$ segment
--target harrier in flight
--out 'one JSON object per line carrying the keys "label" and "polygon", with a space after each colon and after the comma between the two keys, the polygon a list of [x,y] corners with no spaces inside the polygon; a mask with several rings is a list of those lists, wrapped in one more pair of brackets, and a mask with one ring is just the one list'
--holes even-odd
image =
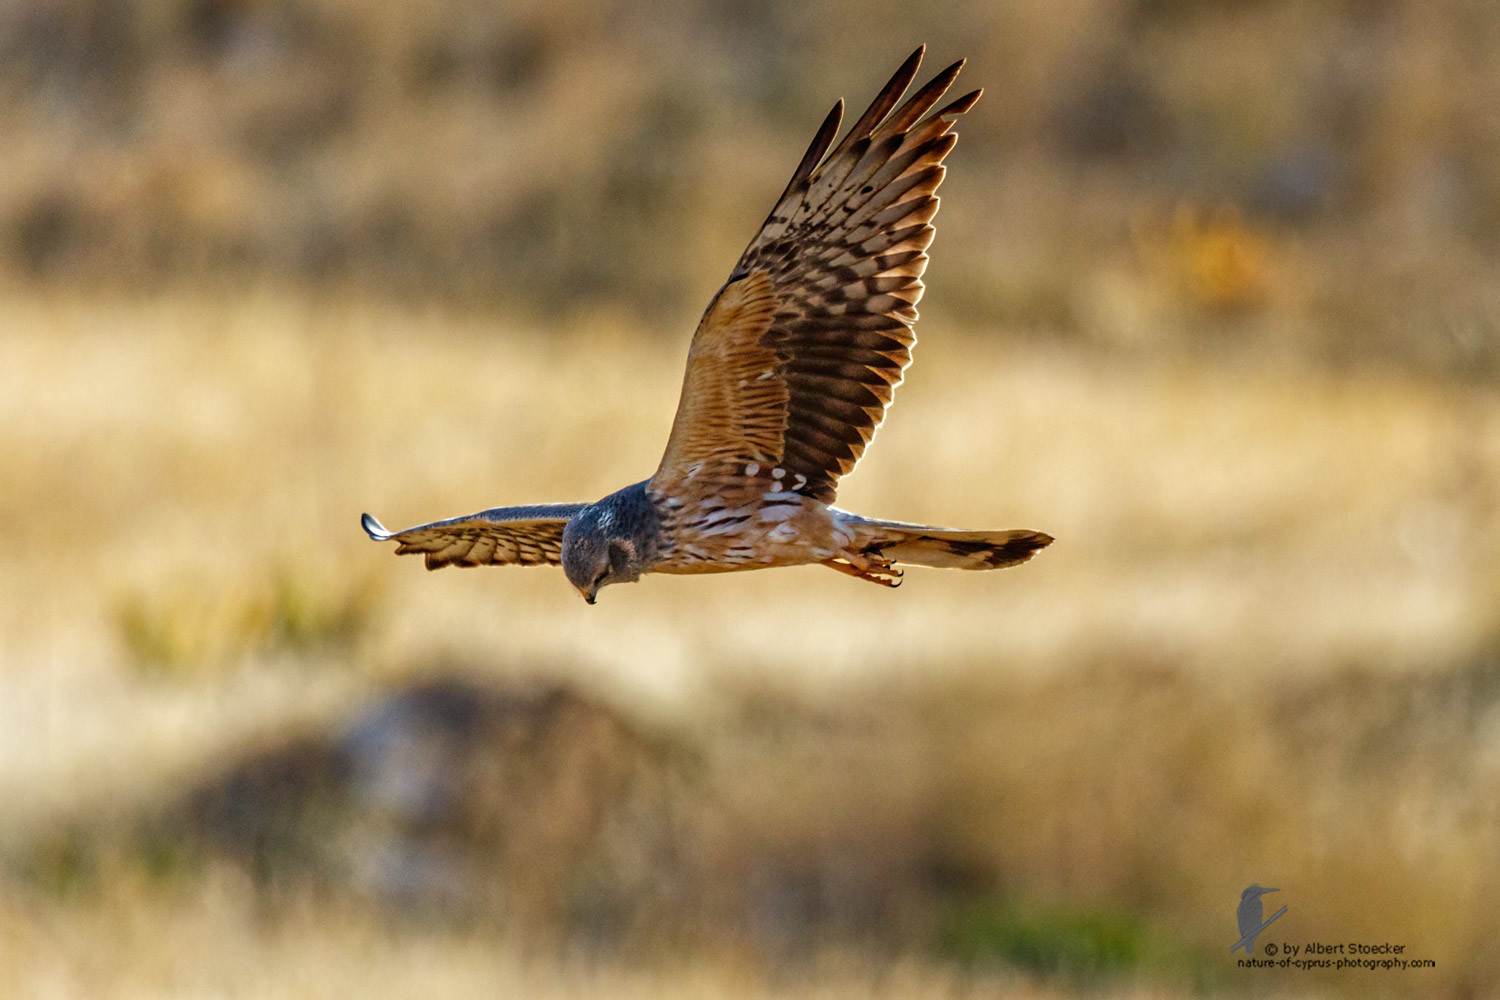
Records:
{"label": "harrier in flight", "polygon": [[977,90],[932,111],[963,68],[960,60],[897,106],[918,71],[922,47],[908,58],[836,147],[844,102],[832,108],[769,216],[703,315],[691,342],[680,401],[661,465],[651,477],[595,502],[504,507],[391,533],[367,513],[361,523],[371,539],[398,542],[397,554],[423,553],[428,570],[451,565],[559,565],[590,605],[604,585],[636,581],[646,572],[711,573],[817,563],[889,588],[900,584],[901,564],[979,570],[1021,564],[1053,539],[1030,530],[963,530],[868,518],[833,507],[838,480],[854,468],[883,418],[910,355],[945,159],[957,141],[953,122],[978,101]]}

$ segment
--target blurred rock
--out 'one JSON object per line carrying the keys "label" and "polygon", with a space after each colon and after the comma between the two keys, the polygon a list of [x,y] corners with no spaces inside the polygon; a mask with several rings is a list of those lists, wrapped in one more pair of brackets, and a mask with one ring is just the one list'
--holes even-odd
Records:
{"label": "blurred rock", "polygon": [[400,910],[490,919],[542,933],[583,931],[607,938],[623,934],[672,883],[668,864],[673,808],[668,792],[676,765],[665,744],[615,710],[563,685],[488,686],[449,676],[394,691],[365,707],[343,733],[307,736],[252,753],[186,795],[184,805],[151,822],[158,843],[184,838],[211,854],[243,863],[270,892],[352,892]]}
{"label": "blurred rock", "polygon": [[1345,170],[1335,149],[1323,143],[1310,142],[1282,149],[1267,163],[1254,183],[1249,205],[1255,210],[1290,222],[1308,221],[1329,208],[1338,196],[1345,178]]}
{"label": "blurred rock", "polygon": [[1088,71],[1079,87],[1057,112],[1057,127],[1061,145],[1070,155],[1084,159],[1143,155],[1159,151],[1167,140],[1168,131],[1166,112],[1146,76],[1123,60],[1110,58]]}

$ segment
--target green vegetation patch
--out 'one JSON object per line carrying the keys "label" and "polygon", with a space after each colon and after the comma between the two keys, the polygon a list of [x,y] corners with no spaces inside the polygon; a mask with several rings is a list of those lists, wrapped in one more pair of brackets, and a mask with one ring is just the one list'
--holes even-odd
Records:
{"label": "green vegetation patch", "polygon": [[970,964],[1001,962],[1042,974],[1060,974],[1082,978],[1096,978],[1133,970],[1145,964],[1155,964],[1161,950],[1140,920],[1112,910],[1077,910],[1029,905],[985,897],[955,905],[943,914],[936,944],[941,955]]}

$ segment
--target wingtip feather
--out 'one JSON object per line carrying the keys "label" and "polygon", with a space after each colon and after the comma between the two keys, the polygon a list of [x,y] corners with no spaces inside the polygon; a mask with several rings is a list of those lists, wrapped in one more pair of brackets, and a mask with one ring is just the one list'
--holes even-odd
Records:
{"label": "wingtip feather", "polygon": [[961,96],[939,111],[934,117],[945,118],[965,113],[973,107],[984,94],[982,87]]}
{"label": "wingtip feather", "polygon": [[378,542],[388,540],[394,536],[392,532],[388,531],[374,516],[368,513],[363,513],[361,517],[361,526],[370,538]]}
{"label": "wingtip feather", "polygon": [[1033,532],[1038,544],[1038,548],[1044,548],[1056,541],[1055,537],[1043,532]]}
{"label": "wingtip feather", "polygon": [[866,110],[850,129],[832,155],[836,157],[848,150],[854,143],[870,137],[893,109],[917,75],[925,50],[925,44],[919,46],[901,65],[876,96]]}

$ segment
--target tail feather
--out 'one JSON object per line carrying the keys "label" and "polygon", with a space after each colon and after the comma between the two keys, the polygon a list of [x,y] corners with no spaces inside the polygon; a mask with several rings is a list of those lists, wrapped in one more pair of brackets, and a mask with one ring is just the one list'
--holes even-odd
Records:
{"label": "tail feather", "polygon": [[864,551],[878,554],[894,562],[931,567],[976,570],[998,569],[1023,563],[1055,539],[1047,534],[1029,530],[966,530],[862,519],[856,528]]}

